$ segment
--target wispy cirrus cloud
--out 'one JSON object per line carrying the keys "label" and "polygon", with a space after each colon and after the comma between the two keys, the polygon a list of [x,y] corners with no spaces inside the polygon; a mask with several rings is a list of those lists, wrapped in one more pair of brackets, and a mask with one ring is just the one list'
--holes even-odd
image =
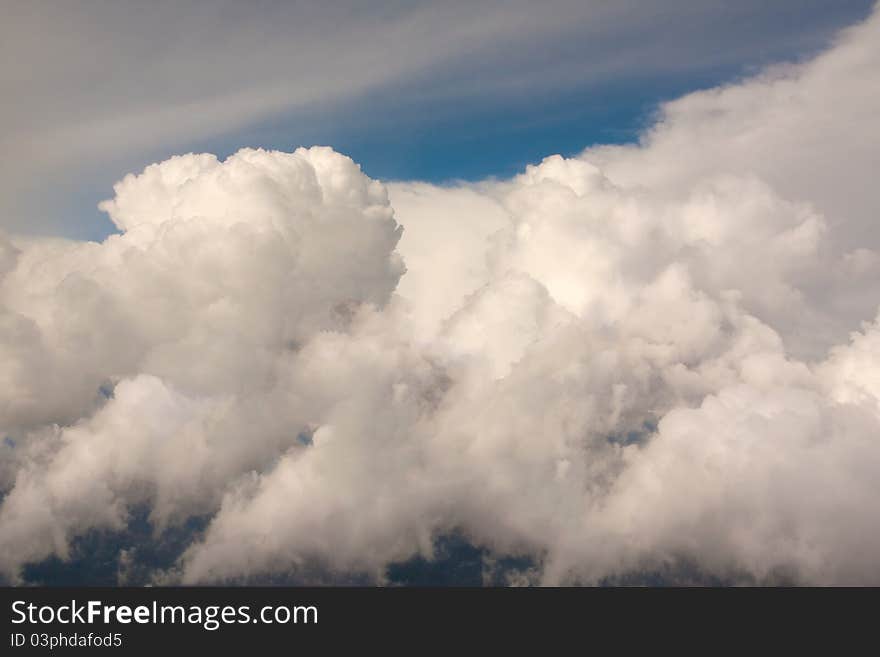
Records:
{"label": "wispy cirrus cloud", "polygon": [[[266,121],[315,122],[317,113],[332,112],[368,131],[388,113],[403,113],[397,124],[431,114],[485,110],[604,83],[633,84],[650,77],[749,65],[819,47],[837,26],[866,11],[866,0],[839,5],[833,13],[822,5],[784,4],[769,10],[758,2],[733,7],[675,2],[572,2],[561,0],[541,4],[486,1],[444,3],[372,3],[368,9],[357,3],[262,3],[245,7],[238,3],[164,2],[150,4],[107,2],[6,2],[0,37],[0,80],[6,101],[0,109],[0,148],[13,155],[2,162],[2,224],[17,231],[95,236],[97,230],[79,227],[95,218],[70,216],[64,202],[95,179],[109,185],[111,172],[217,140],[227,140]],[[368,97],[372,117],[364,115],[362,101]]]}

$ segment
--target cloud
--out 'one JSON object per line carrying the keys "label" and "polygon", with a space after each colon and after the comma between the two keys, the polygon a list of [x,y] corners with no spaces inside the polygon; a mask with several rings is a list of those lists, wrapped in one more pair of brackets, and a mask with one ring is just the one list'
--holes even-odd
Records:
{"label": "cloud", "polygon": [[[6,448],[11,460],[24,459],[0,513],[7,559],[38,558],[63,549],[69,531],[120,524],[127,504],[145,497],[154,503],[153,516],[161,524],[180,509],[195,510],[242,467],[263,467],[294,441],[307,420],[277,413],[276,404],[292,409],[296,402],[274,388],[280,362],[321,331],[344,328],[360,304],[385,305],[404,268],[394,249],[400,235],[383,187],[365,177],[351,160],[322,147],[287,154],[245,150],[221,163],[212,156],[181,156],[152,167],[117,184],[115,199],[102,205],[124,232],[100,244],[37,240],[21,247],[15,268],[3,279],[3,428],[16,444]],[[34,471],[30,452],[51,441],[54,457]]]}
{"label": "cloud", "polygon": [[866,228],[878,205],[871,183],[880,113],[876,112],[877,13],[813,61],[672,101],[637,146],[591,148],[575,158],[549,157],[508,180],[447,187],[371,181],[351,160],[324,147],[285,153],[245,149],[222,162],[210,154],[178,156],[123,179],[102,207],[121,231],[98,244],[13,236],[0,242],[0,358],[3,449],[0,570],[15,582],[27,563],[70,554],[72,540],[90,530],[125,528],[134,509],[147,507],[157,536],[195,516],[210,518],[170,570],[155,574],[157,582],[253,581],[263,577],[304,578],[316,572],[384,580],[389,563],[432,553],[437,536],[454,533],[494,554],[529,557],[529,579],[546,583],[594,583],[679,568],[724,581],[847,584],[880,582],[880,518],[874,501],[880,493],[880,318],[878,312],[880,245]]}
{"label": "cloud", "polygon": [[32,234],[105,235],[107,227],[96,223],[83,206],[71,209],[68,197],[82,198],[114,179],[121,167],[138,167],[157,158],[208,143],[227,152],[244,143],[240,134],[283,119],[297,132],[322,123],[315,114],[333,114],[337,121],[371,133],[391,114],[397,126],[414,117],[437,116],[443,111],[505,106],[517,99],[593,86],[604,81],[639,81],[650,75],[671,75],[747,65],[821,46],[835,28],[865,14],[869,0],[841,0],[833,11],[792,2],[770,9],[755,1],[734,7],[700,6],[681,0],[658,3],[554,0],[539,7],[526,1],[372,2],[368,11],[359,2],[309,3],[264,3],[256,8],[196,0],[152,3],[147,9],[137,2],[25,2],[8,0],[0,32],[0,82],[7,100],[0,108],[0,148],[13,155],[0,161],[0,207],[3,227]]}

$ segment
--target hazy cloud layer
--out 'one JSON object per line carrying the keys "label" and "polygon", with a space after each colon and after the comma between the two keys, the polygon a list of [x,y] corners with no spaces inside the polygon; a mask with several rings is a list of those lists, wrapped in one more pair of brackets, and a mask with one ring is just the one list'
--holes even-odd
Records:
{"label": "hazy cloud layer", "polygon": [[315,113],[332,111],[339,121],[371,132],[389,112],[410,120],[417,116],[496,109],[606,82],[637,84],[651,77],[697,75],[720,68],[738,68],[819,48],[835,28],[866,14],[869,0],[837,0],[831,8],[821,1],[779,0],[770,7],[758,1],[694,3],[690,0],[546,0],[540,4],[519,0],[398,1],[264,2],[244,5],[226,0],[156,0],[147,4],[130,0],[2,0],[0,31],[0,150],[11,155],[0,160],[0,226],[31,234],[104,235],[106,229],[81,201],[117,176],[121,166],[132,167],[209,141],[228,151],[242,142],[239,133],[284,118],[296,128],[304,122],[316,124]]}
{"label": "hazy cloud layer", "polygon": [[594,148],[571,160],[554,155],[510,180],[449,188],[402,182],[386,187],[366,177],[351,160],[323,147],[289,153],[243,150],[223,162],[208,154],[175,157],[122,180],[103,207],[122,232],[98,244],[5,236],[0,244],[0,426],[2,432],[0,571],[14,581],[25,564],[68,552],[72,539],[91,529],[124,528],[133,509],[148,505],[156,534],[195,515],[212,518],[171,570],[155,574],[157,582],[243,581],[269,575],[291,577],[313,569],[382,579],[389,562],[431,552],[435,536],[454,530],[498,554],[526,555],[536,564],[532,581],[590,583],[685,563],[707,576],[736,580],[880,584],[880,242],[876,177],[880,127],[880,16],[875,14],[814,61],[669,102],[638,146]]}

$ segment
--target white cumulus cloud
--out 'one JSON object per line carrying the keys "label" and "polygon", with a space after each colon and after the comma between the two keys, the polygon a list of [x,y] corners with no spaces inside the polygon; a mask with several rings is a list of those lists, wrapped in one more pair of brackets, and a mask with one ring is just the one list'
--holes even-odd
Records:
{"label": "white cumulus cloud", "polygon": [[158,581],[210,582],[329,573],[384,579],[388,564],[431,551],[437,536],[453,531],[499,555],[528,556],[536,566],[530,576],[544,583],[593,583],[676,569],[733,582],[880,583],[880,316],[880,235],[874,229],[880,204],[875,182],[880,131],[880,14],[875,14],[814,60],[666,103],[638,145],[590,148],[574,159],[552,156],[507,180],[449,187],[372,181],[349,159],[325,147],[280,153],[245,149],[222,162],[211,155],[178,156],[123,179],[102,206],[122,232],[98,244],[11,236],[0,240],[0,427],[3,431],[0,522],[0,571],[15,582],[28,563],[70,554],[72,541],[91,529],[123,529],[135,508],[147,505],[156,535],[197,515],[210,521]]}

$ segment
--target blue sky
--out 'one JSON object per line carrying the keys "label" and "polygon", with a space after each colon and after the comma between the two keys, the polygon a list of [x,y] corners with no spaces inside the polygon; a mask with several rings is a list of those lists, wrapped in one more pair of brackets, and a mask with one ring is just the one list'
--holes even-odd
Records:
{"label": "blue sky", "polygon": [[477,3],[371,3],[369,11],[347,2],[322,9],[306,4],[259,3],[246,12],[235,4],[162,3],[143,11],[136,3],[20,5],[18,19],[6,23],[8,56],[0,73],[13,101],[0,116],[8,127],[0,142],[7,154],[2,225],[10,231],[100,239],[113,229],[96,207],[97,202],[112,195],[112,184],[125,174],[178,153],[203,150],[226,156],[245,146],[290,150],[300,145],[326,144],[353,157],[371,177],[439,182],[509,176],[550,153],[571,155],[594,143],[617,143],[635,140],[660,102],[693,90],[714,86],[754,73],[770,63],[801,60],[825,46],[838,30],[867,16],[870,0],[751,2],[603,2],[499,3],[489,0]]}
{"label": "blue sky", "polygon": [[[633,67],[618,78],[595,80],[588,78],[548,93],[533,93],[528,89],[512,94],[470,95],[465,102],[448,102],[437,105],[401,98],[391,105],[381,93],[358,99],[353,105],[331,108],[300,116],[283,116],[198,145],[205,150],[228,154],[245,145],[285,149],[302,144],[327,144],[351,156],[372,176],[384,179],[414,179],[436,182],[510,176],[549,154],[573,155],[593,144],[635,141],[640,131],[650,124],[657,104],[688,92],[731,82],[779,61],[797,61],[816,53],[838,29],[866,17],[872,3],[864,0],[846,0],[839,2],[779,2],[725,24],[715,23],[710,26],[717,34],[708,33],[693,42],[694,60],[666,71],[646,75]],[[703,49],[712,50],[711,41],[717,36],[721,49],[731,40],[752,40],[753,47],[728,58],[705,56],[706,64],[698,61]],[[430,86],[430,79],[415,82],[414,87]],[[581,62],[589,70],[590,61]]]}

